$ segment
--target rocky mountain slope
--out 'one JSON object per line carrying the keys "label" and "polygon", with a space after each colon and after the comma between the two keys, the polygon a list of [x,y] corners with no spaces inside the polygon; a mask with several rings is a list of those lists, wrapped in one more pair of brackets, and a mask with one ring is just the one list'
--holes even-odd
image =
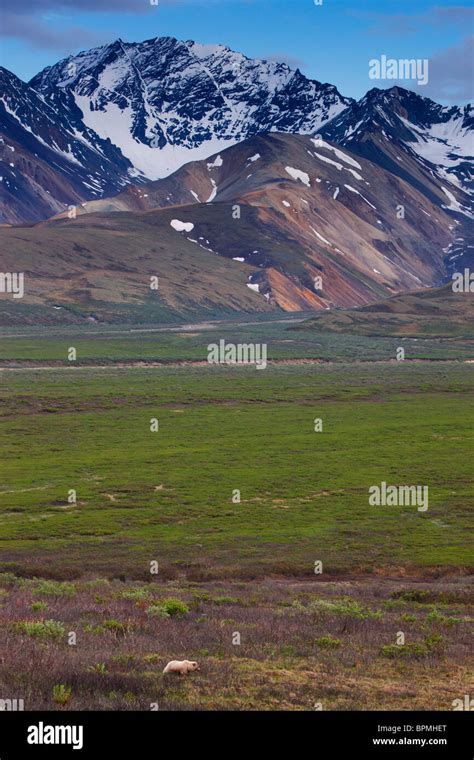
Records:
{"label": "rocky mountain slope", "polygon": [[0,222],[15,224],[47,218],[69,206],[85,199],[116,193],[131,180],[132,165],[110,141],[102,140],[89,130],[78,131],[74,123],[81,118],[77,108],[70,112],[60,93],[54,104],[5,69],[0,69]]}
{"label": "rocky mountain slope", "polygon": [[[433,200],[432,190],[435,183],[441,192],[441,209],[449,211],[458,232],[446,250],[446,263],[448,274],[472,265],[474,248],[473,207],[474,186],[472,173],[474,156],[473,123],[473,107],[445,107],[397,86],[388,90],[373,89],[359,102],[355,103],[321,129],[321,135],[349,149],[357,155],[366,158],[417,188],[420,192]],[[439,192],[435,202],[439,204]]]}
{"label": "rocky mountain slope", "polygon": [[[468,221],[465,215],[447,212],[442,182],[410,156],[403,156],[404,178],[394,175],[379,165],[318,138],[272,134],[253,138],[203,161],[188,164],[169,177],[140,187],[130,186],[116,197],[83,204],[78,212],[135,210],[143,211],[170,206],[193,206],[197,203],[239,203],[258,207],[274,230],[290,235],[302,245],[310,262],[307,271],[313,282],[318,273],[314,268],[323,267],[326,272],[323,305],[355,305],[373,300],[374,290],[385,289],[388,293],[441,283],[448,275],[447,263],[452,246],[465,253],[469,250],[463,236]],[[271,248],[267,244],[265,253],[248,248],[243,240],[241,247],[233,253],[261,267],[265,272],[260,279],[264,281],[276,263]],[[275,265],[279,271],[291,271],[291,262],[289,257]],[[358,279],[348,292],[347,281],[352,280],[347,270],[356,271]],[[346,286],[342,286],[340,273],[343,269]],[[299,274],[299,279],[308,286],[308,281]],[[466,195],[456,189],[460,198]]]}
{"label": "rocky mountain slope", "polygon": [[[115,320],[117,303],[134,309],[138,320],[146,321],[149,304],[176,315],[219,310],[320,310],[369,304],[402,291],[441,284],[447,279],[446,254],[462,226],[443,205],[443,193],[436,178],[427,175],[423,193],[409,182],[340,147],[308,136],[276,134],[253,137],[202,161],[189,163],[170,177],[139,187],[129,187],[113,199],[90,202],[79,208],[77,219],[59,218],[28,228],[11,228],[1,232],[9,266],[23,266],[31,281],[21,308],[31,302],[50,310],[79,308],[80,314]],[[150,295],[145,284],[153,273],[160,277],[160,293]],[[402,218],[396,213],[401,203],[405,210]]]}

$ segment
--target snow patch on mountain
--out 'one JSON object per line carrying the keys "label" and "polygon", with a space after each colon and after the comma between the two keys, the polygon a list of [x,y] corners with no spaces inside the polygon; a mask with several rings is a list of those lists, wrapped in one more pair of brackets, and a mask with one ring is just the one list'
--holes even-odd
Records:
{"label": "snow patch on mountain", "polygon": [[206,202],[208,203],[212,202],[215,198],[217,194],[217,186],[215,180],[211,179],[212,189],[211,193],[209,197]]}
{"label": "snow patch on mountain", "polygon": [[455,211],[464,215],[469,218],[473,218],[473,214],[471,213],[460,204],[455,197],[452,192],[447,189],[443,186],[441,186],[442,191],[446,194],[450,202],[450,204],[444,207],[452,211]]}
{"label": "snow patch on mountain", "polygon": [[210,170],[214,168],[218,168],[222,166],[223,164],[223,160],[222,158],[219,154],[214,161],[214,162],[207,163],[207,167],[209,171]]}
{"label": "snow patch on mountain", "polygon": [[456,166],[468,157],[472,158],[474,154],[474,148],[472,130],[461,127],[459,118],[453,118],[445,123],[434,124],[429,127],[418,126],[400,116],[402,123],[413,132],[416,140],[409,144],[421,157],[435,164],[440,164],[444,166]]}
{"label": "snow patch on mountain", "polygon": [[325,238],[310,225],[310,228],[317,238],[321,240],[324,243],[330,246],[333,245]]}
{"label": "snow patch on mountain", "polygon": [[310,177],[306,172],[299,170],[289,166],[284,169],[294,180],[299,180],[308,187],[311,187]]}
{"label": "snow patch on mountain", "polygon": [[353,193],[354,193],[360,196],[372,209],[377,210],[375,206],[362,195],[358,190],[347,184],[345,184],[344,187]]}
{"label": "snow patch on mountain", "polygon": [[350,156],[345,153],[341,150],[319,138],[312,138],[312,141],[316,147],[326,149],[331,151],[341,160],[345,163],[349,164],[357,169],[362,170],[361,165],[354,159]]}
{"label": "snow patch on mountain", "polygon": [[189,222],[183,222],[177,219],[172,219],[169,225],[174,229],[179,232],[191,232],[194,228],[194,224]]}
{"label": "snow patch on mountain", "polygon": [[331,159],[317,152],[314,152],[314,156],[319,159],[323,161],[336,167],[340,171],[345,170],[351,173],[356,180],[363,181],[363,177],[357,172],[353,169],[342,165],[342,164]]}
{"label": "snow patch on mountain", "polygon": [[75,100],[83,115],[84,124],[103,139],[109,139],[133,165],[140,176],[150,180],[156,180],[168,176],[190,160],[200,160],[205,159],[212,155],[218,150],[233,145],[235,141],[212,139],[193,149],[192,153],[187,146],[172,144],[167,144],[159,150],[152,145],[136,140],[133,136],[134,112],[130,106],[122,110],[115,102],[108,103],[103,110],[90,110],[88,96],[75,95]]}

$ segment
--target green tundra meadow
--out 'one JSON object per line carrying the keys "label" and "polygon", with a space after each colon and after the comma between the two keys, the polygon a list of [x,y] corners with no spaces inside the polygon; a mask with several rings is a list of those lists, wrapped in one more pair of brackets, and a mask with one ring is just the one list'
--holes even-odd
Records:
{"label": "green tundra meadow", "polygon": [[[397,340],[306,335],[287,324],[246,327],[249,337],[270,334],[268,367],[207,365],[206,346],[219,331],[131,334],[126,340],[102,334],[96,339],[64,333],[5,337],[1,354],[0,612],[2,616],[0,690],[27,695],[28,709],[148,709],[156,694],[165,709],[311,709],[322,699],[326,709],[443,709],[468,689],[472,640],[473,497],[474,364],[467,362],[468,343],[407,343],[410,361],[394,361]],[[430,506],[424,513],[413,506],[369,506],[368,489],[384,481],[394,485],[428,485]],[[160,673],[169,658],[199,659],[201,672],[181,681]],[[395,646],[396,631],[407,629],[407,648]],[[73,365],[64,358],[69,346],[78,346],[78,361]],[[70,630],[77,632],[77,646],[66,643]],[[227,326],[227,339],[239,328]],[[238,631],[242,644],[232,643]]]}

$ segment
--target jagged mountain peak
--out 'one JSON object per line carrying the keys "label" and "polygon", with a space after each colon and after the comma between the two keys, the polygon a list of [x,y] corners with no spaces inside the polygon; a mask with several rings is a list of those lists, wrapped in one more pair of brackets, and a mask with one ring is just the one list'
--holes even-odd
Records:
{"label": "jagged mountain peak", "polygon": [[97,133],[104,140],[110,140],[134,166],[138,176],[154,180],[166,176],[189,160],[206,158],[215,151],[259,133],[270,131],[312,133],[351,104],[352,100],[343,97],[334,86],[308,79],[298,70],[291,69],[287,64],[249,58],[222,45],[202,44],[192,40],[182,41],[172,37],[159,37],[137,43],[128,43],[117,40],[110,44],[72,56],[41,72],[29,84],[49,99],[54,99],[59,91],[67,93],[71,109],[76,108],[81,112],[83,124]]}
{"label": "jagged mountain peak", "polygon": [[[404,172],[404,155],[418,160],[422,171],[433,172],[459,190],[469,193],[473,190],[471,166],[474,152],[472,136],[473,118],[471,104],[462,107],[441,105],[428,98],[398,86],[387,89],[373,88],[359,101],[350,105],[347,109],[322,128],[321,133],[325,138],[349,147],[359,154],[383,164],[393,172],[398,161],[400,177]],[[453,192],[453,188],[448,188],[448,194]]]}
{"label": "jagged mountain peak", "polygon": [[[358,102],[342,96],[334,85],[308,79],[298,68],[294,69],[284,62],[249,58],[223,45],[160,36],[139,42],[127,42],[119,38],[107,44],[68,57],[44,69],[27,84],[5,70],[1,71],[0,130],[18,151],[22,145],[33,158],[39,156],[55,172],[59,166],[83,201],[115,194],[132,182],[138,184],[167,177],[186,163],[207,158],[246,139],[271,132],[294,134],[322,134],[326,139],[340,143],[401,176],[414,176],[410,166],[402,166],[404,154],[420,163],[420,188],[431,170],[456,187],[447,189],[456,196],[458,188],[469,189],[469,158],[472,154],[472,108],[445,107],[399,86],[388,89],[373,88]],[[39,183],[43,201],[40,213],[48,206],[52,183],[34,170],[34,183]],[[72,195],[59,193],[50,205],[51,214],[58,212]],[[16,181],[13,176],[4,206],[11,205]]]}
{"label": "jagged mountain peak", "polygon": [[429,127],[437,123],[442,123],[454,118],[464,118],[472,113],[472,105],[468,104],[463,107],[455,106],[444,106],[420,94],[397,85],[387,89],[373,88],[357,103],[362,108],[373,108],[377,106],[389,107],[392,112],[405,117],[421,126]]}

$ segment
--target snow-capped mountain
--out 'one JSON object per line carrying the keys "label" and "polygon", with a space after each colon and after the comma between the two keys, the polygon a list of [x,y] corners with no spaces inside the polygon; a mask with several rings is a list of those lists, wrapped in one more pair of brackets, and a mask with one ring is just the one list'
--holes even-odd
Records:
{"label": "snow-capped mountain", "polygon": [[468,214],[471,180],[473,119],[471,106],[446,108],[399,87],[388,90],[372,90],[358,102],[342,96],[334,86],[311,80],[285,64],[248,58],[221,45],[206,45],[164,37],[137,43],[116,42],[69,57],[42,71],[27,84],[0,68],[0,223],[34,222],[56,215],[72,204],[114,196],[128,186],[165,178],[187,163],[202,160],[254,136],[271,132],[298,134],[322,134],[325,139],[346,147],[420,189],[431,200],[439,203],[428,180],[433,177],[441,183],[446,208],[461,215]]}
{"label": "snow-capped mountain", "polygon": [[[387,90],[372,89],[359,101],[350,105],[342,114],[335,118],[321,130],[326,138],[337,142],[370,159],[391,164],[390,169],[404,159],[396,154],[402,149],[439,178],[469,193],[473,193],[472,163],[474,156],[474,143],[473,139],[474,113],[472,105],[467,105],[463,108],[455,107],[444,107],[411,91],[398,87]],[[452,188],[447,187],[447,206],[452,205]]]}
{"label": "snow-capped mountain", "polygon": [[68,58],[44,70],[31,80],[30,85],[53,105],[66,103],[70,113],[81,114],[77,124],[78,133],[92,129],[101,140],[109,139],[133,165],[138,176],[154,179],[165,177],[190,160],[201,159],[257,133],[270,131],[312,133],[353,102],[341,96],[334,86],[309,80],[298,70],[292,70],[286,64],[250,59],[221,45],[205,45],[164,37],[137,43],[116,42]]}

